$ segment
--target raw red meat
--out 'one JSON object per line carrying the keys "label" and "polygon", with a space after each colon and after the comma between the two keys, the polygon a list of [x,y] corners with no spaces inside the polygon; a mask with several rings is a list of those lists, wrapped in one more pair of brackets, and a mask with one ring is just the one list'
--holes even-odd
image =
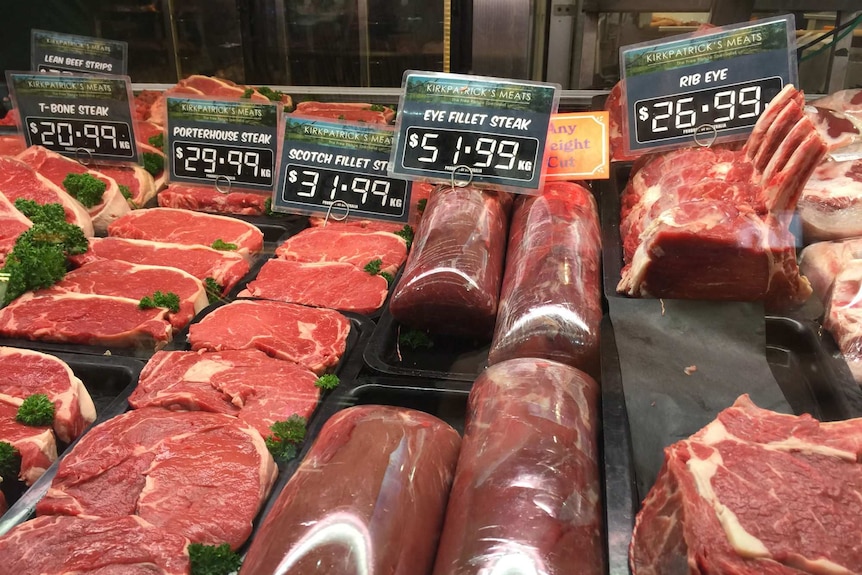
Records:
{"label": "raw red meat", "polygon": [[156,195],[156,191],[155,182],[152,176],[146,170],[139,166],[131,166],[119,165],[115,166],[99,165],[98,170],[102,173],[112,178],[117,182],[118,186],[124,186],[128,188],[129,196],[126,200],[129,205],[132,209],[137,209],[142,207]]}
{"label": "raw red meat", "polygon": [[145,142],[150,143],[150,138],[161,136],[165,138],[165,127],[154,122],[142,120],[134,122],[135,135],[136,139]]}
{"label": "raw red meat", "polygon": [[856,573],[862,565],[862,542],[858,536],[862,502],[857,495],[862,492],[862,418],[822,424],[808,415],[784,415],[757,408],[745,394],[697,433],[666,448],[664,465],[636,520],[630,554],[632,575],[675,573],[793,574],[804,573]]}
{"label": "raw red meat", "polygon": [[516,202],[511,222],[507,258],[494,334],[488,360],[489,366],[514,357],[546,358],[561,362],[594,374],[599,372],[599,325],[603,314],[601,296],[601,239],[597,205],[590,191],[572,182],[547,183],[539,196],[521,196]]}
{"label": "raw red meat", "polygon": [[25,163],[15,158],[0,155],[0,191],[12,204],[17,199],[21,198],[34,201],[39,204],[58,203],[64,207],[67,221],[82,228],[84,235],[89,237],[93,235],[94,230],[90,215],[85,208],[66,192],[38,173]]}
{"label": "raw red meat", "polygon": [[609,112],[609,127],[608,127],[610,151],[610,157],[612,161],[633,161],[638,156],[626,152],[626,144],[625,140],[628,136],[624,131],[623,119],[625,113],[622,106],[622,90],[623,82],[618,82],[611,90],[606,100],[604,109]]}
{"label": "raw red meat", "polygon": [[852,260],[862,258],[862,238],[856,238],[839,241],[830,241],[818,242],[805,247],[800,254],[800,268],[811,284],[815,295],[825,306],[828,301],[834,280],[837,275],[846,264]]}
{"label": "raw red meat", "polygon": [[[153,146],[148,143],[137,140],[136,143],[140,154],[144,156],[148,154],[161,159],[165,166],[167,161],[164,151]],[[150,175],[154,178],[154,186],[157,192],[166,186],[168,171],[162,167],[162,169]]]}
{"label": "raw red meat", "polygon": [[[203,96],[204,92],[192,87],[178,84],[160,93],[158,97],[151,104],[149,110],[149,115],[144,119],[161,126],[166,126],[167,115],[166,100],[166,96]],[[136,138],[138,145],[146,142],[140,138]]]}
{"label": "raw red meat", "polygon": [[309,217],[309,222],[312,227],[328,228],[330,230],[347,230],[380,231],[394,233],[403,230],[404,223],[382,221],[378,220],[356,219],[349,218],[345,220],[339,221],[332,219],[326,221],[324,217],[316,216]]}
{"label": "raw red meat", "polygon": [[259,253],[263,247],[263,234],[256,226],[235,218],[210,214],[204,214],[181,209],[165,208],[154,208],[131,212],[112,223],[108,229],[108,234],[112,237],[147,240],[189,245],[211,246],[217,239],[237,246],[236,252],[248,256]]}
{"label": "raw red meat", "polygon": [[267,300],[238,300],[218,308],[208,314],[200,321],[191,325],[189,331],[189,340],[193,350],[221,351],[235,349],[258,349],[273,357],[294,362],[318,374],[334,368],[344,353],[350,328],[349,320],[336,311]]}
{"label": "raw red meat", "polygon": [[862,117],[858,120],[841,112],[814,106],[805,106],[804,111],[816,128],[821,136],[827,144],[829,151],[840,151],[841,148],[862,142]]}
{"label": "raw red meat", "polygon": [[249,215],[264,215],[266,211],[266,199],[271,198],[271,194],[251,191],[232,191],[226,194],[221,192],[210,186],[195,186],[179,184],[171,184],[158,194],[158,202],[161,207],[182,209],[220,214]]}
{"label": "raw red meat", "polygon": [[395,117],[395,111],[389,107],[363,103],[330,103],[311,101],[297,103],[294,114],[350,121],[356,121],[381,124],[389,124],[393,122]]}
{"label": "raw red meat", "polygon": [[172,339],[172,326],[166,318],[167,311],[164,307],[142,310],[138,307],[139,300],[111,296],[71,293],[54,293],[42,296],[27,292],[0,310],[0,336],[38,341],[67,343],[114,347],[132,347],[147,350],[160,349]]}
{"label": "raw red meat", "polygon": [[443,334],[490,338],[495,324],[503,267],[509,210],[511,199],[508,194],[481,190],[471,187],[439,187],[430,197],[403,273],[391,296],[389,307],[393,317],[403,324]]}
{"label": "raw red meat", "polygon": [[65,362],[54,356],[31,350],[0,346],[0,373],[4,374],[0,382],[0,400],[20,405],[27,397],[37,393],[46,394],[54,405],[55,411],[53,428],[58,438],[68,444],[82,434],[85,428],[96,419],[95,407],[89,394],[83,383]]}
{"label": "raw red meat", "polygon": [[111,178],[97,171],[91,170],[74,160],[40,146],[31,146],[16,157],[26,163],[43,176],[60,188],[65,190],[63,182],[68,174],[88,174],[107,184],[101,202],[87,209],[91,217],[95,232],[105,234],[109,224],[130,211],[129,205],[120,192],[117,182]]}
{"label": "raw red meat", "polygon": [[70,292],[123,297],[138,300],[152,295],[156,291],[176,293],[180,300],[180,309],[178,313],[169,312],[167,317],[176,331],[185,327],[197,313],[208,305],[208,299],[202,282],[193,276],[177,268],[134,264],[120,260],[95,260],[67,273],[63,279],[49,288],[36,293],[40,296],[55,293]]}
{"label": "raw red meat", "polygon": [[12,202],[4,195],[0,192],[0,268],[4,265],[7,256],[12,250],[18,237],[22,233],[32,226],[32,222],[18,210],[14,206]]}
{"label": "raw red meat", "polygon": [[51,486],[36,508],[37,515],[72,515],[106,517],[137,515],[153,525],[200,543],[215,545],[227,543],[236,550],[250,535],[253,520],[271,488],[277,473],[277,468],[259,433],[245,423],[224,414],[195,411],[175,412],[159,408],[144,408],[130,411],[110,419],[90,430],[61,461]]}
{"label": "raw red meat", "polygon": [[858,118],[862,121],[862,89],[854,88],[856,89],[847,89],[838,91],[811,102],[815,106],[835,110]]}
{"label": "raw red meat", "polygon": [[16,135],[5,135],[0,137],[0,156],[15,156],[26,149],[26,143],[23,137]]}
{"label": "raw red meat", "polygon": [[353,575],[357,573],[400,575],[424,575],[430,572],[460,444],[459,434],[441,420],[422,412],[387,406],[357,406],[343,410],[328,420],[301,465],[279,495],[252,542],[242,567],[243,575],[271,575],[275,573],[325,573],[329,575]]}
{"label": "raw red meat", "polygon": [[19,478],[29,486],[37,480],[57,458],[57,448],[55,438],[50,426],[33,427],[18,423],[15,418],[21,401],[10,402],[0,396],[0,440],[9,443],[19,452],[21,459]]}
{"label": "raw red meat", "polygon": [[223,289],[222,294],[227,294],[230,290],[249,270],[248,261],[240,254],[233,252],[216,250],[209,247],[177,244],[144,240],[109,238],[91,238],[88,252],[72,258],[73,262],[79,265],[98,260],[113,259],[144,265],[163,265],[167,263],[186,272],[202,281],[212,277]]}
{"label": "raw red meat", "polygon": [[795,241],[788,228],[804,184],[826,152],[826,145],[802,110],[803,94],[789,85],[773,99],[759,119],[744,148],[738,152],[722,148],[687,148],[656,155],[647,160],[630,181],[623,194],[620,229],[626,262],[617,290],[631,296],[713,300],[764,301],[769,309],[780,310],[804,302],[811,293],[807,280],[799,275],[795,254]]}
{"label": "raw red meat", "polygon": [[394,275],[406,258],[407,252],[405,239],[388,232],[364,231],[353,229],[329,229],[318,227],[308,228],[289,238],[276,249],[276,254],[279,258],[290,261],[315,262],[347,262],[361,269],[370,262],[377,259],[381,260],[380,270]]}
{"label": "raw red meat", "polygon": [[175,410],[196,410],[230,414],[239,418],[255,428],[264,438],[271,434],[270,427],[274,422],[286,420],[292,415],[296,414],[308,419],[316,407],[320,393],[315,385],[317,375],[293,363],[273,358],[255,349],[210,352],[162,351],[155,354],[148,362],[141,374],[138,385],[128,400],[133,408],[160,407]]}
{"label": "raw red meat", "polygon": [[59,517],[37,517],[19,525],[0,539],[0,554],[4,559],[4,569],[17,575],[36,575],[70,573],[82,575],[89,573],[127,575],[185,575],[189,574],[188,539],[154,526],[138,517],[130,516],[111,518]]}
{"label": "raw red meat", "polygon": [[388,281],[380,275],[373,275],[346,262],[321,262],[311,263],[288,261],[275,258],[265,262],[254,280],[249,283],[246,289],[239,293],[237,297],[256,297],[293,303],[365,314],[370,314],[381,308],[388,294]]}
{"label": "raw red meat", "polygon": [[834,278],[829,298],[827,302],[823,325],[833,336],[841,351],[856,382],[862,385],[862,259],[853,259],[845,263]]}
{"label": "raw red meat", "polygon": [[134,98],[135,110],[135,119],[138,121],[148,121],[150,114],[150,110],[153,103],[163,97],[163,92],[154,90],[142,90],[136,94]]}
{"label": "raw red meat", "polygon": [[797,207],[803,227],[803,234],[806,242],[846,238],[862,235],[862,159],[841,162],[824,161],[816,169],[805,185]]}
{"label": "raw red meat", "polygon": [[469,415],[435,564],[435,575],[506,572],[517,564],[517,573],[570,574],[575,564],[579,575],[604,575],[601,485],[599,466],[599,386],[590,376],[570,366],[551,361],[529,358],[509,360],[488,368],[476,380],[469,395]]}

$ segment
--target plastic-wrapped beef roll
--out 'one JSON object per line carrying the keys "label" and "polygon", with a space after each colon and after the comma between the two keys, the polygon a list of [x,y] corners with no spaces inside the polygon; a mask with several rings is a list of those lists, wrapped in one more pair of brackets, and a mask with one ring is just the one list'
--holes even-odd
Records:
{"label": "plastic-wrapped beef roll", "polygon": [[598,444],[600,424],[598,413],[598,384],[588,375],[567,365],[543,359],[518,358],[490,366],[475,382],[469,398],[468,420],[433,575],[488,575],[492,574],[545,575],[602,575],[604,571]]}
{"label": "plastic-wrapped beef roll", "polygon": [[460,435],[446,423],[424,412],[388,406],[356,406],[339,412],[327,422],[293,477],[288,482],[265,519],[248,552],[242,568],[242,575],[427,575],[431,570],[460,446]]}
{"label": "plastic-wrapped beef roll", "polygon": [[547,183],[539,196],[521,196],[516,200],[510,228],[507,258],[495,331],[489,354],[489,365],[517,357],[531,357],[553,359],[596,375],[598,371],[599,345],[599,326],[602,316],[600,278],[601,241],[597,207],[592,195],[587,189],[573,182]]}
{"label": "plastic-wrapped beef roll", "polygon": [[440,334],[468,337],[490,338],[496,318],[502,273],[511,196],[505,192],[485,191],[472,187],[453,187],[448,185],[439,187],[431,193],[402,276],[390,299],[390,313],[402,324]]}

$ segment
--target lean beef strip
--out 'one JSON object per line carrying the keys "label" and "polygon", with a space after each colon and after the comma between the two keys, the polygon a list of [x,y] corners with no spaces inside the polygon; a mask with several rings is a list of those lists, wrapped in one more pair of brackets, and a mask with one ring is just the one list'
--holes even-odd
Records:
{"label": "lean beef strip", "polygon": [[267,300],[237,300],[214,310],[189,327],[189,340],[193,350],[221,351],[235,349],[258,349],[273,357],[294,362],[318,374],[334,368],[345,351],[347,338],[350,331],[350,322],[346,317],[336,311]]}
{"label": "lean beef strip", "polygon": [[259,433],[245,423],[224,414],[195,411],[175,412],[159,408],[145,408],[130,411],[110,419],[92,429],[63,457],[51,486],[36,507],[37,515],[72,515],[106,517],[137,515],[154,525],[198,543],[216,545],[227,543],[236,550],[251,534],[252,522],[272,486],[277,473],[277,468]]}
{"label": "lean beef strip", "polygon": [[163,265],[168,262],[171,266],[182,270],[202,281],[212,277],[223,289],[221,295],[226,295],[231,289],[250,269],[247,259],[238,253],[213,249],[209,247],[161,242],[108,237],[90,239],[88,251],[81,255],[71,257],[72,261],[79,266],[96,260],[120,260],[136,264],[149,265]]}
{"label": "lean beef strip", "polygon": [[27,426],[16,421],[16,416],[21,400],[9,401],[0,396],[0,441],[9,443],[19,452],[21,459],[19,478],[29,486],[38,479],[57,458],[57,449],[55,437],[50,426]]}
{"label": "lean beef strip", "polygon": [[434,575],[474,575],[505,572],[517,565],[517,573],[570,574],[575,564],[579,575],[604,575],[601,487],[598,441],[601,427],[598,408],[599,386],[589,375],[567,365],[540,359],[525,358],[506,361],[488,368],[476,379],[469,397],[468,418],[435,565]]}
{"label": "lean beef strip", "polygon": [[0,310],[0,337],[40,341],[153,350],[165,346],[172,339],[172,327],[166,316],[168,310],[164,308],[138,309],[139,300],[119,297],[67,292],[63,293],[50,293],[41,297],[33,292],[27,292]]}
{"label": "lean beef strip", "polygon": [[186,185],[175,183],[170,185],[158,194],[158,203],[160,207],[184,209],[219,214],[248,215],[266,215],[266,199],[271,198],[271,194],[251,191],[232,191],[226,194],[218,191],[215,187],[194,185]]}
{"label": "lean beef strip", "polygon": [[32,222],[18,210],[15,208],[14,204],[0,192],[0,268],[4,265],[7,256],[12,250],[18,237],[22,233],[32,226]]}
{"label": "lean beef strip", "polygon": [[78,174],[88,174],[105,183],[106,187],[101,202],[87,209],[91,217],[95,232],[104,235],[110,223],[130,211],[129,206],[122,194],[116,181],[100,172],[89,169],[77,161],[40,146],[31,146],[16,157],[26,163],[43,176],[65,191],[64,180],[69,173]]}
{"label": "lean beef strip", "polygon": [[256,226],[235,218],[217,215],[198,213],[183,209],[163,208],[154,208],[131,212],[111,224],[108,229],[108,234],[113,237],[148,240],[181,244],[211,246],[217,240],[236,246],[236,252],[245,256],[250,256],[261,252],[263,248],[263,233]]}
{"label": "lean beef strip", "polygon": [[822,424],[808,415],[797,416],[781,414],[758,408],[745,394],[718,415],[715,420],[695,434],[666,448],[664,464],[637,517],[630,552],[632,575],[724,573],[769,575],[811,573],[858,573],[862,567],[862,541],[859,536],[862,484],[862,418]]}
{"label": "lean beef strip", "polygon": [[279,495],[252,542],[242,567],[243,575],[302,574],[353,575],[358,573],[400,575],[426,575],[430,573],[459,449],[460,438],[457,432],[441,420],[419,411],[388,406],[355,406],[339,412],[327,421],[299,468]]}
{"label": "lean beef strip", "polygon": [[111,518],[39,517],[20,524],[0,539],[0,554],[4,559],[5,572],[20,575],[66,574],[85,575],[89,573],[128,575],[185,575],[189,574],[188,539],[154,526],[138,517],[130,516]]}
{"label": "lean beef strip", "polygon": [[0,400],[18,404],[31,395],[39,393],[46,394],[54,405],[55,409],[53,428],[58,438],[66,443],[70,443],[83,433],[84,429],[96,419],[96,411],[93,402],[83,383],[65,362],[54,356],[31,350],[0,346]]}
{"label": "lean beef strip", "polygon": [[847,238],[862,235],[862,159],[839,162],[825,160],[816,169],[805,185],[797,207],[803,227],[803,235],[806,243],[826,240]]}
{"label": "lean beef strip", "polygon": [[600,263],[601,259],[601,238],[597,206],[590,191],[573,182],[553,182],[545,185],[540,195],[519,197],[516,201],[511,223],[505,271],[495,329],[488,360],[489,365],[517,357],[547,358],[573,366],[596,375],[599,367],[599,329],[602,313]]}
{"label": "lean beef strip", "polygon": [[156,195],[156,191],[155,182],[152,175],[140,166],[116,166],[100,165],[96,167],[103,174],[112,178],[117,182],[118,186],[125,186],[128,190],[128,197],[124,196],[130,208],[135,209],[141,208]]}
{"label": "lean beef strip", "polygon": [[120,260],[95,260],[67,273],[63,279],[49,288],[36,292],[40,296],[54,293],[69,292],[115,296],[129,298],[136,300],[151,296],[156,291],[175,293],[179,298],[179,313],[168,312],[167,317],[174,329],[178,331],[188,325],[195,315],[209,304],[203,283],[193,276],[177,268],[134,264]]}
{"label": "lean beef strip", "polygon": [[67,222],[81,227],[85,236],[90,237],[94,234],[93,224],[90,216],[86,209],[66,192],[38,173],[25,163],[15,158],[0,155],[0,191],[8,200],[14,204],[15,200],[21,198],[34,201],[39,204],[58,203],[64,207]]}
{"label": "lean beef strip", "polygon": [[422,223],[417,231],[403,274],[393,291],[389,305],[392,316],[405,325],[442,334],[490,338],[494,329],[502,276],[511,197],[503,192],[484,191],[471,187],[440,186],[432,193],[424,213]]}
{"label": "lean beef strip", "polygon": [[685,148],[650,157],[636,173],[623,193],[620,230],[624,248],[625,264],[617,290],[631,296],[713,300],[764,301],[768,309],[781,310],[803,303],[811,293],[807,280],[799,275],[795,254],[795,241],[788,227],[804,184],[826,152],[826,145],[802,110],[803,94],[788,85],[774,98],[759,119],[743,150]]}
{"label": "lean beef strip", "polygon": [[272,358],[256,349],[215,352],[159,351],[150,359],[142,372],[137,386],[128,401],[136,409],[155,406],[175,410],[196,410],[230,414],[239,418],[255,428],[264,438],[271,434],[270,427],[274,422],[285,420],[295,413],[308,419],[316,407],[320,393],[315,384],[317,375],[293,363]]}
{"label": "lean beef strip", "polygon": [[388,293],[388,281],[380,275],[373,275],[346,262],[319,262],[311,263],[288,261],[274,258],[266,261],[255,278],[248,284],[247,288],[239,293],[237,297],[255,297],[365,314],[371,314],[382,307]]}
{"label": "lean beef strip", "polygon": [[276,248],[276,254],[279,258],[290,261],[315,262],[347,262],[361,269],[370,262],[377,259],[381,260],[380,270],[394,275],[407,257],[406,241],[393,233],[376,231],[365,231],[354,229],[327,229],[327,227],[312,227],[292,236]]}

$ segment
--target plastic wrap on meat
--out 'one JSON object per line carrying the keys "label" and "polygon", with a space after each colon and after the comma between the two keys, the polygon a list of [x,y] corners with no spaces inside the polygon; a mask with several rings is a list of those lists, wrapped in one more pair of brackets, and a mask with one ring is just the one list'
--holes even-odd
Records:
{"label": "plastic wrap on meat", "polygon": [[469,402],[468,420],[433,575],[539,574],[544,575],[600,575],[604,573],[598,443],[600,424],[598,413],[598,385],[591,377],[577,369],[553,361],[526,358],[507,361],[488,368],[474,383]]}
{"label": "plastic wrap on meat", "polygon": [[304,575],[308,574],[331,575],[427,575],[431,569],[460,445],[459,434],[444,422],[423,412],[388,406],[356,406],[339,412],[326,423],[301,465],[282,491],[252,542],[242,568],[243,575]]}
{"label": "plastic wrap on meat", "polygon": [[489,365],[517,357],[528,357],[552,359],[594,374],[598,371],[599,343],[599,326],[602,316],[600,278],[601,241],[597,207],[592,195],[586,188],[571,182],[553,182],[545,185],[541,195],[520,197],[516,201],[511,223],[506,266],[495,330],[488,361]]}
{"label": "plastic wrap on meat", "polygon": [[498,305],[511,197],[504,192],[484,191],[471,187],[440,186],[431,194],[402,276],[390,298],[390,312],[400,323],[436,333],[459,336],[490,338],[494,327]]}

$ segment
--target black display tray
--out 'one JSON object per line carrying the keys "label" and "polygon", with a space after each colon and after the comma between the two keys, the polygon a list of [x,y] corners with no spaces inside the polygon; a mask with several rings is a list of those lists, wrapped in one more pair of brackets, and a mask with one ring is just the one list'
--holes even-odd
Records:
{"label": "black display tray", "polygon": [[[97,417],[94,426],[124,411],[127,405],[126,401],[136,385],[140,373],[144,366],[142,362],[130,358],[97,356],[81,354],[57,353],[34,347],[34,351],[41,351],[57,357],[67,363],[78,378],[82,380],[95,405]],[[78,440],[67,446],[58,441],[58,458],[38,480],[30,488],[24,488],[23,484],[18,484],[20,497],[15,501],[7,496],[7,500],[12,504],[6,513],[0,519],[0,535],[5,534],[10,528],[31,516],[36,504],[46,492],[57,470],[59,460]],[[82,436],[93,427],[89,426]]]}

